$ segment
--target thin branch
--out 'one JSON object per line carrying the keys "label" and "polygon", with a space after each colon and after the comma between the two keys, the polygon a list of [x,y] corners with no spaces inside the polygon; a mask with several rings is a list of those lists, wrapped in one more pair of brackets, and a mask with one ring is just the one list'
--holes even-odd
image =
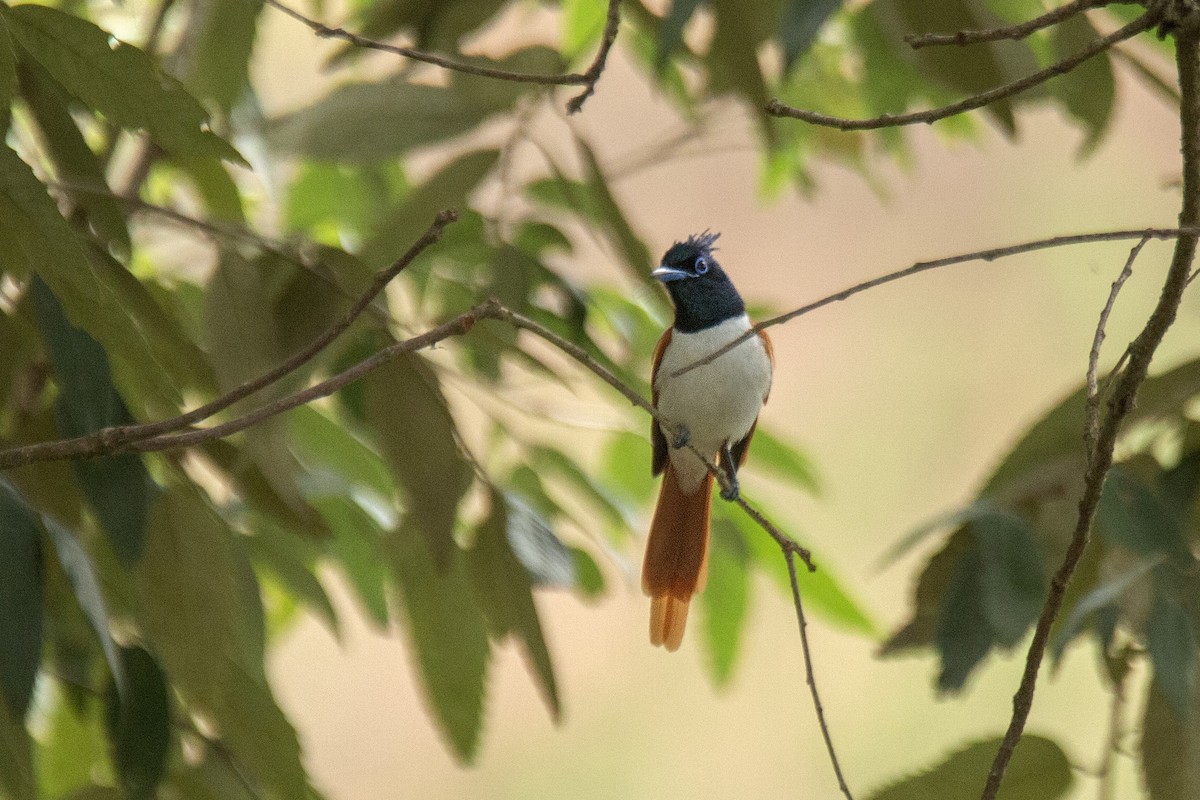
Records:
{"label": "thin branch", "polygon": [[784,323],[828,305],[845,300],[864,291],[929,270],[979,260],[991,262],[998,259],[1062,246],[1143,238],[1165,240],[1200,234],[1200,225],[1175,228],[1150,228],[1057,236],[1003,247],[994,248],[915,263],[909,267],[868,280],[788,312],[759,322],[748,331],[719,349],[675,371],[671,377],[676,377],[716,359],[768,328]]}
{"label": "thin branch", "polygon": [[1111,700],[1109,726],[1098,771],[1098,800],[1111,800],[1113,789],[1112,775],[1114,771],[1115,757],[1120,751],[1124,732],[1123,718],[1129,673],[1131,668],[1129,662],[1130,654],[1128,648],[1121,654],[1121,661],[1116,665],[1113,680],[1113,695]]}
{"label": "thin branch", "polygon": [[[1062,606],[1069,583],[1086,548],[1106,478],[1113,462],[1113,451],[1122,423],[1135,404],[1138,390],[1146,378],[1151,360],[1177,315],[1196,255],[1197,234],[1179,236],[1161,294],[1141,333],[1130,343],[1127,366],[1115,379],[1114,388],[1088,460],[1076,526],[1062,563],[1052,578],[1048,595],[1033,635],[1019,687],[1014,695],[1011,721],[997,753],[982,794],[982,800],[993,800],[999,792],[1008,763],[1020,740],[1032,705],[1038,675],[1053,624]],[[1189,228],[1200,224],[1200,13],[1193,9],[1187,15],[1175,21],[1176,58],[1182,101],[1180,108],[1182,168],[1182,202],[1180,228]]]}
{"label": "thin branch", "polygon": [[1086,377],[1085,430],[1085,442],[1089,455],[1094,451],[1099,433],[1100,415],[1100,395],[1097,376],[1101,349],[1106,336],[1106,326],[1117,297],[1124,284],[1131,275],[1134,262],[1149,238],[1144,236],[1131,250],[1117,279],[1113,282],[1107,300],[1099,318],[1089,356]]}
{"label": "thin branch", "polygon": [[608,56],[615,41],[618,32],[620,19],[619,8],[620,0],[609,0],[608,4],[606,24],[602,37],[601,44],[591,65],[585,73],[584,90],[578,95],[570,100],[567,105],[568,114],[574,114],[579,112],[586,101],[595,91],[595,86],[604,70]]}
{"label": "thin branch", "polygon": [[855,800],[844,777],[833,743],[816,683],[812,665],[813,661],[807,635],[807,622],[803,611],[794,557],[795,553],[785,549],[784,553],[787,565],[794,605],[797,616],[806,671],[806,682],[809,687],[820,729],[842,794],[849,800]]}
{"label": "thin branch", "polygon": [[[376,274],[371,284],[343,316],[307,347],[273,369],[236,387],[210,402],[184,414],[162,421],[106,428],[84,436],[36,444],[0,451],[0,469],[16,467],[37,461],[92,457],[131,449],[127,446],[137,441],[166,442],[164,435],[208,418],[291,373],[310,361],[348,328],[392,279],[404,269],[424,250],[439,238],[444,228],[458,218],[454,212],[448,210],[440,213],[423,235],[392,265]],[[163,447],[139,447],[134,449],[163,449],[175,445],[167,444]],[[190,431],[180,435],[191,436],[204,431]]]}
{"label": "thin branch", "polygon": [[1002,40],[1021,40],[1037,31],[1064,21],[1091,8],[1106,4],[1107,0],[1073,0],[1073,1],[1033,19],[1015,25],[979,30],[963,30],[953,33],[931,33],[906,35],[903,40],[915,50],[930,46],[953,45],[960,46]]}
{"label": "thin branch", "polygon": [[595,86],[604,70],[609,53],[615,41],[619,24],[619,0],[609,0],[607,22],[600,46],[592,63],[585,73],[538,74],[501,69],[458,60],[408,47],[395,45],[359,35],[340,27],[332,27],[306,16],[277,0],[265,0],[266,4],[310,28],[318,37],[340,39],[360,48],[390,53],[452,71],[505,81],[553,86],[558,85],[580,85],[584,87],[582,93],[570,100],[567,107],[570,113],[578,112],[586,100],[594,92]]}
{"label": "thin branch", "polygon": [[1155,8],[1118,30],[1096,40],[1078,53],[1026,77],[967,98],[961,101],[937,108],[897,115],[887,114],[867,119],[847,119],[792,107],[774,98],[766,105],[766,112],[774,116],[794,118],[814,124],[847,131],[898,127],[918,123],[932,123],[945,118],[982,107],[1017,94],[1039,85],[1052,78],[1068,72],[1080,64],[1118,43],[1150,29],[1160,22],[1162,14]]}

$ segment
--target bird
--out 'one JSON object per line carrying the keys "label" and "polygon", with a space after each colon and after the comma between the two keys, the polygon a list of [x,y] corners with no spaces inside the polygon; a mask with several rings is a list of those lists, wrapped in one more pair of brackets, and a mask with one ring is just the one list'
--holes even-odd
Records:
{"label": "bird", "polygon": [[702,458],[718,462],[727,479],[722,498],[735,501],[738,495],[737,469],[744,463],[759,415],[771,389],[774,360],[771,342],[762,330],[708,363],[679,372],[723,347],[752,329],[743,300],[714,255],[714,244],[720,234],[707,231],[672,244],[651,276],[664,284],[674,307],[674,322],[661,336],[653,353],[652,401],[658,416],[651,424],[652,474],[664,476],[648,535],[642,574],[642,590],[651,598],[650,643],[675,652],[683,640],[691,596],[703,590],[706,581],[713,477]]}

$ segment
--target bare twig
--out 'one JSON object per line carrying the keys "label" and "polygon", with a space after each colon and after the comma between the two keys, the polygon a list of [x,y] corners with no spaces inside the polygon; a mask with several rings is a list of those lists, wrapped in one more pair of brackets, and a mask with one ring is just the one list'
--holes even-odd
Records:
{"label": "bare twig", "polygon": [[1002,40],[1020,40],[1039,30],[1062,22],[1093,7],[1106,4],[1107,0],[1075,0],[1033,19],[1014,25],[981,30],[964,30],[951,33],[931,33],[906,35],[903,40],[914,49],[943,45],[956,45],[960,46]]}
{"label": "bare twig", "polygon": [[[1127,367],[1118,375],[1088,461],[1075,529],[1063,560],[1050,583],[1048,595],[1030,643],[1020,684],[1014,695],[1012,718],[988,775],[981,800],[994,800],[999,790],[1008,764],[1021,738],[1032,704],[1039,672],[1052,627],[1061,608],[1070,581],[1087,545],[1104,484],[1113,462],[1113,451],[1122,423],[1134,405],[1138,391],[1145,379],[1153,356],[1176,317],[1188,281],[1197,248],[1197,234],[1179,235],[1160,296],[1144,327],[1130,345]],[[1190,228],[1200,223],[1200,12],[1193,11],[1175,21],[1176,57],[1182,100],[1180,108],[1183,200],[1180,215],[1180,228]]]}
{"label": "bare twig", "polygon": [[582,93],[568,102],[569,113],[576,113],[592,93],[605,67],[608,55],[615,41],[619,24],[619,0],[609,0],[608,19],[600,46],[592,65],[583,73],[538,74],[501,69],[458,60],[408,47],[391,44],[359,35],[340,27],[331,27],[306,16],[277,0],[264,0],[267,4],[311,29],[318,37],[340,39],[360,48],[386,52],[456,72],[512,82],[529,83],[549,86],[562,85],[580,85],[585,87]]}
{"label": "bare twig", "polygon": [[1065,74],[1080,64],[1118,43],[1137,35],[1157,25],[1162,17],[1158,10],[1151,10],[1118,30],[1096,40],[1078,53],[1026,77],[967,98],[961,101],[937,108],[903,114],[887,114],[867,119],[847,119],[792,107],[777,99],[772,99],[766,106],[767,113],[775,116],[792,118],[819,125],[847,131],[896,127],[919,123],[930,123],[987,105],[1023,92],[1059,75]]}
{"label": "bare twig", "polygon": [[[92,457],[122,451],[132,443],[143,440],[157,443],[170,442],[163,436],[208,418],[291,373],[310,361],[348,328],[392,279],[411,263],[420,253],[439,238],[444,228],[456,219],[456,214],[450,210],[441,212],[422,236],[392,265],[376,274],[371,286],[361,295],[342,317],[307,347],[270,371],[238,386],[203,406],[175,417],[157,422],[111,427],[80,437],[36,444],[0,451],[0,469],[12,468],[37,461]],[[160,447],[137,447],[142,450],[181,446],[168,443]],[[181,435],[190,436],[203,432],[190,431]]]}
{"label": "bare twig", "polygon": [[1113,789],[1112,773],[1115,762],[1115,756],[1119,753],[1124,732],[1123,718],[1130,665],[1129,660],[1129,649],[1122,654],[1120,661],[1112,675],[1113,691],[1110,707],[1109,727],[1105,742],[1104,749],[1098,769],[1098,800],[1111,800]]}
{"label": "bare twig", "polygon": [[1089,455],[1094,451],[1099,429],[1099,411],[1100,395],[1097,376],[1101,349],[1106,336],[1106,326],[1118,294],[1126,281],[1131,276],[1133,264],[1141,250],[1150,239],[1144,236],[1131,250],[1118,277],[1113,283],[1105,305],[1100,315],[1089,356],[1086,378],[1085,431],[1085,442]]}
{"label": "bare twig", "polygon": [[1124,230],[1059,236],[920,262],[899,270],[868,280],[785,313],[759,322],[748,331],[721,348],[677,370],[671,376],[676,377],[716,359],[770,327],[788,322],[793,319],[878,286],[933,269],[979,260],[990,261],[1045,249],[1071,245],[1147,238],[1164,240],[1200,234],[1200,225],[1175,228],[1159,228]]}
{"label": "bare twig", "polygon": [[816,684],[807,632],[807,622],[803,611],[793,551],[785,549],[784,553],[787,565],[794,605],[797,616],[806,671],[806,682],[809,687],[820,729],[842,794],[849,800],[853,800],[853,795],[843,775],[825,716],[824,709]]}

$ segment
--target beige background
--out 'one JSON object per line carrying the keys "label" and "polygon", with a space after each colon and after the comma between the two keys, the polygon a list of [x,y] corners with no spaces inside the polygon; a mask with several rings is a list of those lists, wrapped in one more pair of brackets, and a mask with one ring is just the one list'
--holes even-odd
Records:
{"label": "beige background", "polygon": [[[807,695],[792,609],[774,586],[758,579],[742,658],[730,689],[715,693],[707,678],[694,626],[680,653],[669,655],[646,644],[646,604],[635,582],[605,564],[611,591],[594,605],[560,593],[538,596],[566,708],[564,724],[552,726],[515,650],[505,649],[493,664],[479,765],[466,769],[455,764],[426,715],[401,634],[365,629],[351,601],[339,593],[345,632],[340,643],[315,620],[305,619],[276,647],[270,663],[281,701],[300,731],[310,771],[318,785],[336,800],[388,798],[576,798],[793,797],[832,798],[838,795]],[[911,527],[962,502],[1026,425],[1081,380],[1098,310],[1129,249],[1120,244],[1080,247],[942,270],[869,292],[772,331],[779,365],[766,420],[801,443],[818,465],[827,490],[819,501],[748,475],[744,488],[803,519],[801,534],[858,594],[884,631],[905,619],[911,580],[927,549],[880,574],[873,565]],[[820,192],[808,199],[789,194],[768,205],[759,199],[757,163],[744,113],[729,103],[714,111],[709,155],[664,163],[619,181],[615,192],[656,255],[675,239],[708,227],[722,231],[720,259],[747,297],[784,310],[919,260],[1058,234],[1173,223],[1177,210],[1177,145],[1173,112],[1130,80],[1122,79],[1114,128],[1093,157],[1076,160],[1082,135],[1050,109],[1023,114],[1021,141],[1009,143],[989,128],[977,143],[947,142],[927,126],[913,129],[914,165],[908,174],[883,165],[886,199],[841,167],[819,166]],[[1023,654],[987,662],[962,697],[934,700],[932,657],[879,661],[872,641],[843,634],[817,618],[810,628],[825,704],[849,780],[860,796],[890,779],[932,763],[962,742],[1002,732]],[[611,165],[677,129],[671,106],[640,81],[619,49],[584,114],[573,119]],[[1043,677],[1029,729],[1058,737],[1082,769],[1097,764],[1108,718],[1093,651],[1076,647],[1054,679]],[[327,46],[270,10],[256,65],[269,111],[297,106],[331,80],[317,72]],[[1105,362],[1111,364],[1156,296],[1170,247],[1147,246],[1113,316]],[[1200,307],[1193,292],[1155,367],[1169,365],[1196,353]],[[585,240],[572,272],[603,283],[621,280],[609,254]],[[1120,760],[1120,797],[1137,796],[1133,762]],[[538,124],[539,135],[562,143],[563,122],[552,116]],[[613,419],[613,411],[580,400],[575,415]],[[1076,797],[1095,797],[1095,782],[1078,772]],[[636,573],[638,552],[622,554]]]}

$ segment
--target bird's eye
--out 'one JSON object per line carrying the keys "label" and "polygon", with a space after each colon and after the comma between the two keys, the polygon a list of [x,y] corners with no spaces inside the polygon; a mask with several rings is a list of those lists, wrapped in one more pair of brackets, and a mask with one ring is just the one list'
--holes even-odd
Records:
{"label": "bird's eye", "polygon": [[694,272],[698,275],[703,275],[709,270],[709,264],[706,258],[702,256],[698,256],[694,263]]}

